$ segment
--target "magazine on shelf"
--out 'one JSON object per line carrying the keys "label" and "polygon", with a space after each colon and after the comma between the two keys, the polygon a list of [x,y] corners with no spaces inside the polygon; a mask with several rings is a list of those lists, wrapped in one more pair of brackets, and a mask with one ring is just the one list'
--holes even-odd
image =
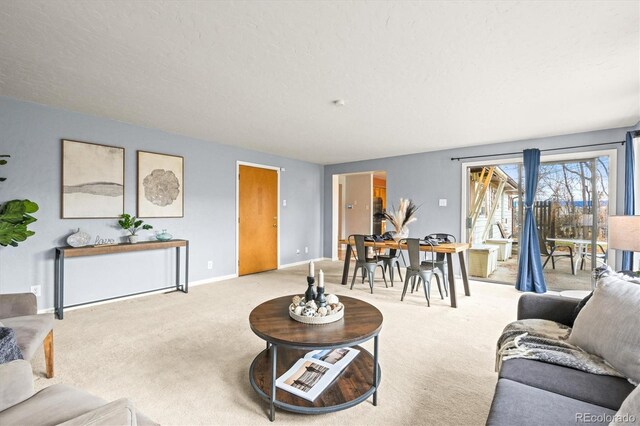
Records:
{"label": "magazine on shelf", "polygon": [[307,353],[304,357],[300,359],[286,372],[275,381],[277,387],[312,402],[331,384],[340,373],[358,354],[359,350],[347,347],[328,350],[317,350]]}

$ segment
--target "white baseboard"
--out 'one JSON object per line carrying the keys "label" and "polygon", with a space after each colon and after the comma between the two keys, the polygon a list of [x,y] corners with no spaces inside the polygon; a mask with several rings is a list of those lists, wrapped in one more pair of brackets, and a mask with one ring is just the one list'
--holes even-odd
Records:
{"label": "white baseboard", "polygon": [[316,262],[327,260],[332,260],[330,259],[325,257],[321,257],[321,258],[310,259],[302,261],[287,264],[281,265],[280,264],[279,269],[284,269],[288,268],[302,265],[307,264],[311,261]]}
{"label": "white baseboard", "polygon": [[[162,289],[164,290],[151,291],[146,293],[122,297],[115,299],[90,303],[80,306],[65,308],[64,311],[70,311],[95,306],[116,302],[153,295],[165,293],[172,291],[171,289]],[[237,274],[230,274],[228,275],[220,276],[189,282],[189,287],[193,287],[206,284],[237,278]],[[52,306],[51,308],[38,309],[38,313],[54,313],[54,309]]]}
{"label": "white baseboard", "polygon": [[230,279],[236,278],[239,276],[236,274],[229,274],[227,275],[214,277],[190,282],[189,285],[190,287],[195,286],[222,281],[224,281]]}

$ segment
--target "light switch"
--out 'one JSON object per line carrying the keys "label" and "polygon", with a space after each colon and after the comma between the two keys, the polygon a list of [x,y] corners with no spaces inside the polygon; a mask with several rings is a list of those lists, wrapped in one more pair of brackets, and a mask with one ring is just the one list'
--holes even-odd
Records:
{"label": "light switch", "polygon": [[447,205],[447,199],[439,199],[439,206],[442,207],[446,207]]}
{"label": "light switch", "polygon": [[283,207],[286,207],[287,206],[287,202],[286,199],[283,199],[282,204]]}

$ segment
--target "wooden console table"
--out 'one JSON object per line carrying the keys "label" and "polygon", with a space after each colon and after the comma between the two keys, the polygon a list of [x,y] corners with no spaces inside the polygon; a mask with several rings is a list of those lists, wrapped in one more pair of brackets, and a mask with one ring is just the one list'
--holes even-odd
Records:
{"label": "wooden console table", "polygon": [[[189,243],[189,240],[181,240],[162,241],[153,241],[141,242],[133,244],[123,244],[99,246],[72,247],[68,246],[55,248],[55,263],[54,294],[55,316],[62,321],[64,308],[79,306],[91,303],[106,301],[123,297],[137,295],[161,290],[174,289],[188,294]],[[89,256],[161,249],[167,249],[170,248],[176,248],[176,278],[175,285],[136,293],[132,293],[99,300],[95,300],[67,306],[64,305],[64,274],[65,258]],[[185,247],[185,281],[184,285],[180,284],[180,248]]]}

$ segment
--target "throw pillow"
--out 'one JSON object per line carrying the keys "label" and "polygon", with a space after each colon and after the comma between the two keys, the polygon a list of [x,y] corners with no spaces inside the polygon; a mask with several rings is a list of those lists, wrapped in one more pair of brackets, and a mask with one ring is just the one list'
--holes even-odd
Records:
{"label": "throw pillow", "polygon": [[623,402],[619,410],[615,415],[613,420],[610,424],[610,426],[617,426],[635,424],[636,422],[640,422],[640,386],[638,386]]}
{"label": "throw pillow", "polygon": [[590,292],[585,298],[583,298],[575,308],[569,320],[569,326],[572,327],[575,322],[575,320],[580,312],[591,298],[594,292]]}
{"label": "throw pillow", "polygon": [[10,328],[6,327],[0,327],[0,364],[7,363],[14,360],[23,359],[22,354],[18,346],[14,330]]}
{"label": "throw pillow", "polygon": [[601,357],[635,384],[640,383],[640,285],[622,278],[617,273],[600,278],[591,298],[577,316],[568,342]]}

